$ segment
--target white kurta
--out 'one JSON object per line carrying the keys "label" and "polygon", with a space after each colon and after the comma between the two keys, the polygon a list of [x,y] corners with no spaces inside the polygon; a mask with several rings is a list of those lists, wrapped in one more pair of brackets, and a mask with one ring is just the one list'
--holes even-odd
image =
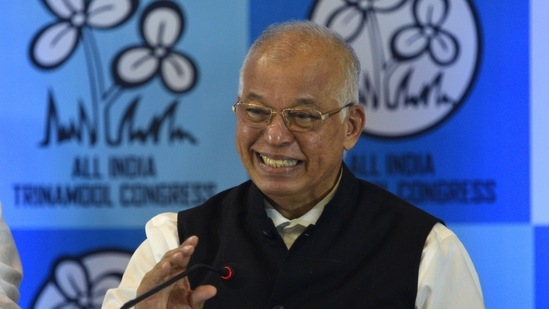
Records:
{"label": "white kurta", "polygon": [[[481,288],[476,270],[466,250],[456,235],[449,229],[441,224],[436,224],[431,231],[426,240],[419,269],[418,286],[415,308],[422,309],[459,309],[463,308],[472,309],[480,309],[485,308]],[[153,218],[146,224],[146,232],[147,238],[138,248],[131,259],[118,288],[112,289],[107,292],[102,308],[109,309],[118,309],[126,302],[136,297],[136,290],[143,277],[162,257],[164,253],[179,246],[177,227],[177,213],[164,213]]]}
{"label": "white kurta", "polygon": [[19,287],[22,277],[22,267],[20,259],[13,237],[9,228],[5,222],[2,215],[2,206],[0,203],[0,308],[5,309],[11,309],[20,308],[17,304],[20,295],[19,292]]}

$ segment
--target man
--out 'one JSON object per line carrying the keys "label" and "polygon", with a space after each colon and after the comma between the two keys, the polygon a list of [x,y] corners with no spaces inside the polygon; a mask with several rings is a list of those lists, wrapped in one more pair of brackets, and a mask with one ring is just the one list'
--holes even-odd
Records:
{"label": "man", "polygon": [[219,265],[236,264],[234,280],[225,282],[215,273],[198,271],[138,303],[137,308],[287,308],[484,308],[478,277],[469,256],[456,236],[438,220],[384,190],[354,177],[342,160],[345,152],[357,143],[365,123],[365,110],[358,103],[358,77],[360,70],[356,55],[348,45],[328,29],[310,22],[291,22],[269,28],[252,46],[243,64],[237,103],[233,107],[237,120],[236,147],[251,180],[214,196],[202,205],[178,214],[161,214],[146,224],[147,239],[137,250],[130,262],[119,287],[107,292],[103,308],[117,308],[195,264]]}
{"label": "man", "polygon": [[22,278],[22,267],[18,251],[11,232],[2,215],[2,206],[0,202],[0,308],[7,309],[16,309],[21,308],[16,304],[20,297],[19,288]]}

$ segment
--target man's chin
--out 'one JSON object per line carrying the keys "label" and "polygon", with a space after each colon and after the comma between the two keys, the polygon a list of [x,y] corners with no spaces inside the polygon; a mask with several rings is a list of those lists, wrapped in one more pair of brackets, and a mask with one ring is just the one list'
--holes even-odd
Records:
{"label": "man's chin", "polygon": [[287,197],[295,194],[297,188],[296,184],[295,179],[290,178],[285,181],[277,180],[279,181],[267,180],[256,180],[258,181],[253,180],[255,185],[257,186],[262,193],[270,197],[276,198],[277,197]]}

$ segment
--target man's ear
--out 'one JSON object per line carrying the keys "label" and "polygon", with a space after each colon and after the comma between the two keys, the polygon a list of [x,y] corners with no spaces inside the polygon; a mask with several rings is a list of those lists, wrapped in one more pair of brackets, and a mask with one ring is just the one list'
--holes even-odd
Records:
{"label": "man's ear", "polygon": [[363,106],[359,104],[354,105],[349,107],[348,116],[346,120],[347,124],[345,140],[344,145],[345,150],[349,150],[353,148],[362,134],[365,125],[366,119],[365,111]]}

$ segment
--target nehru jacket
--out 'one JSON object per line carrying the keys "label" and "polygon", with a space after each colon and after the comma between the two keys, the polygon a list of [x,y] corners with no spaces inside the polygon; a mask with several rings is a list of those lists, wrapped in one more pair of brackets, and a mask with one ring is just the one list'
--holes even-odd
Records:
{"label": "nehru jacket", "polygon": [[308,226],[288,250],[270,218],[266,215],[264,197],[257,187],[250,181],[216,195],[200,206],[178,213],[178,234],[181,241],[192,235],[198,236],[201,242],[196,248],[189,265],[202,263],[216,266],[231,265],[235,270],[235,277],[225,282],[218,274],[200,270],[190,275],[191,285],[212,284],[217,287],[217,295],[205,303],[205,308],[401,308],[414,308],[418,282],[418,273],[422,252],[427,236],[436,223],[441,221],[383,189],[355,177],[344,164],[341,181],[334,196],[326,206],[316,224]]}

